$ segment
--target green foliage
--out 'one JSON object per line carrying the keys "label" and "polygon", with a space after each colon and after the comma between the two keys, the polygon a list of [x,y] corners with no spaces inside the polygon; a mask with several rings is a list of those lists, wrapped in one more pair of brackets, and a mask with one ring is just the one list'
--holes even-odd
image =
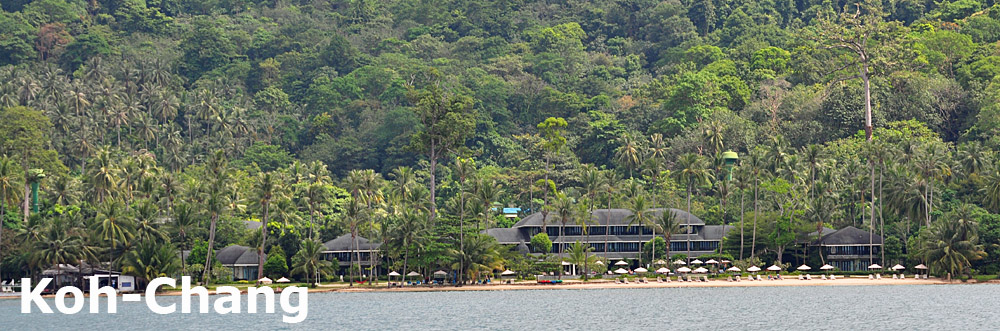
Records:
{"label": "green foliage", "polygon": [[273,248],[267,253],[268,255],[263,268],[265,276],[274,279],[280,278],[288,274],[288,270],[287,259],[281,246],[273,246]]}
{"label": "green foliage", "polygon": [[295,160],[289,153],[279,146],[270,145],[258,142],[246,150],[241,163],[245,165],[256,165],[262,171],[267,172],[286,167]]}
{"label": "green foliage", "polygon": [[531,245],[537,252],[547,253],[551,252],[553,244],[548,235],[544,233],[539,233],[535,235],[531,238]]}

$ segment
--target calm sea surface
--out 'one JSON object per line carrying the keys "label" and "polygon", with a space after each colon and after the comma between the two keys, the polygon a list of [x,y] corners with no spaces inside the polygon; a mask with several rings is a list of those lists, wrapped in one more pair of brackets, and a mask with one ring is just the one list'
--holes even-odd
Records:
{"label": "calm sea surface", "polygon": [[[188,314],[156,315],[148,310],[144,303],[118,302],[118,314],[89,314],[87,309],[75,315],[20,313],[20,300],[0,300],[0,330],[43,330],[64,329],[87,330],[168,330],[191,329],[216,330],[315,329],[338,330],[383,330],[387,329],[454,330],[482,329],[523,330],[583,329],[589,330],[698,329],[766,330],[781,329],[857,330],[880,329],[903,330],[1000,330],[1000,285],[950,285],[946,286],[914,286],[694,288],[559,290],[531,290],[472,292],[309,293],[309,314],[305,322],[293,325],[282,323],[280,303],[275,314],[234,315]],[[179,303],[179,297],[158,297],[159,304]]]}

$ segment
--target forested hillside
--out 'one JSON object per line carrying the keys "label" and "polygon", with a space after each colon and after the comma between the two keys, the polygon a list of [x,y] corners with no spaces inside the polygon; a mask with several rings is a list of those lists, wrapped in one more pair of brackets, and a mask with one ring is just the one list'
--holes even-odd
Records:
{"label": "forested hillside", "polygon": [[[4,0],[0,12],[0,152],[1,219],[0,278],[39,273],[53,264],[115,260],[115,268],[152,278],[139,262],[156,265],[164,274],[201,273],[207,252],[232,244],[282,248],[286,266],[304,278],[320,268],[317,244],[348,232],[385,243],[382,259],[395,268],[453,268],[469,275],[518,264],[521,271],[549,268],[511,253],[478,230],[512,224],[493,209],[502,206],[569,214],[571,206],[628,208],[669,207],[690,210],[710,224],[735,224],[723,252],[734,259],[789,260],[795,238],[824,227],[854,226],[886,237],[884,262],[927,263],[935,273],[971,274],[1000,272],[1000,165],[995,154],[1000,148],[1000,8],[991,1],[666,0],[554,1],[504,0],[274,0]],[[721,153],[737,151],[741,159],[730,182]],[[39,212],[30,212],[30,183],[39,182]],[[266,220],[267,238],[243,225],[244,220]],[[866,141],[866,94],[870,95],[873,141]],[[170,252],[195,249],[186,262]]]}

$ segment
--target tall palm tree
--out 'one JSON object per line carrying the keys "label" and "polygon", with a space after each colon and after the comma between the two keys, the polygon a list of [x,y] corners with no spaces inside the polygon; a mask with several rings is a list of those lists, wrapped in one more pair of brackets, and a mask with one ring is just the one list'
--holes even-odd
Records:
{"label": "tall palm tree", "polygon": [[765,163],[763,152],[759,149],[754,149],[749,154],[747,165],[752,175],[753,197],[754,220],[753,221],[750,257],[752,259],[755,255],[756,251],[757,223],[759,212],[759,196],[760,174],[764,171]]}
{"label": "tall palm tree", "polygon": [[328,276],[331,270],[331,262],[321,258],[324,247],[322,243],[317,240],[307,239],[301,243],[299,250],[292,259],[292,274],[305,274],[307,283],[312,284],[310,276],[317,275],[316,282],[319,282],[320,277],[324,276]]}
{"label": "tall palm tree", "polygon": [[263,277],[264,251],[267,238],[267,230],[269,219],[269,210],[270,204],[278,188],[278,181],[272,172],[267,172],[259,174],[257,180],[254,184],[254,189],[258,204],[262,211],[261,236],[261,240],[258,252],[258,279]]}
{"label": "tall palm tree", "polygon": [[931,272],[946,273],[949,278],[964,273],[970,273],[971,262],[987,256],[982,246],[978,241],[977,226],[974,221],[963,219],[955,221],[935,223],[921,235],[917,253],[923,260],[928,262]]}
{"label": "tall palm tree", "polygon": [[350,260],[349,268],[351,280],[350,286],[353,286],[354,282],[353,268],[356,262],[360,265],[360,254],[357,249],[358,247],[358,242],[357,238],[359,233],[359,229],[363,221],[362,216],[362,207],[360,203],[357,199],[352,197],[347,203],[345,209],[345,216],[344,220],[351,236],[351,241],[354,245],[351,245]]}
{"label": "tall palm tree", "polygon": [[678,182],[685,184],[687,188],[687,219],[685,225],[687,229],[687,239],[686,246],[688,258],[690,260],[690,248],[691,223],[690,219],[691,211],[691,199],[696,185],[701,185],[710,183],[712,176],[710,172],[707,168],[707,164],[703,157],[692,153],[688,153],[681,156],[676,164],[677,170],[676,175],[678,178]]}
{"label": "tall palm tree", "polygon": [[[576,205],[576,201],[562,192],[557,192],[555,198],[555,202],[550,208],[558,214],[561,225],[559,231],[558,241],[556,244],[559,250],[559,258],[562,259],[564,251],[566,247],[566,241],[564,233],[566,224],[571,221],[574,215],[574,209]],[[559,277],[561,279],[562,272],[560,272]]]}
{"label": "tall palm tree", "polygon": [[611,224],[610,220],[611,216],[611,206],[614,196],[617,191],[617,186],[618,178],[616,172],[609,170],[603,171],[603,180],[602,185],[606,198],[607,203],[606,216],[605,218],[606,224],[604,246],[604,258],[607,259],[610,232],[611,228]]}
{"label": "tall palm tree", "polygon": [[[659,234],[664,236],[666,242],[665,253],[668,259],[670,256],[670,244],[672,235],[681,232],[681,225],[674,212],[671,209],[667,208],[657,216],[653,216],[650,224],[655,234]],[[653,252],[655,253],[655,246]],[[655,242],[655,237],[653,241]]]}
{"label": "tall palm tree", "polygon": [[418,211],[408,208],[403,210],[397,229],[397,235],[402,243],[404,250],[403,276],[402,281],[405,283],[408,271],[408,259],[411,245],[418,244],[427,233],[426,225],[423,221],[423,216]]}
{"label": "tall palm tree", "polygon": [[[453,171],[458,178],[459,188],[459,193],[458,193],[460,201],[459,206],[460,233],[460,250],[464,252],[464,224],[466,200],[467,192],[465,188],[465,180],[474,175],[476,168],[473,160],[459,157],[456,157]],[[464,284],[464,279],[460,273],[458,285]]]}
{"label": "tall palm tree", "polygon": [[208,170],[211,177],[206,199],[206,208],[210,215],[210,223],[208,248],[203,276],[205,285],[210,283],[212,262],[214,258],[214,247],[217,223],[220,218],[226,211],[227,207],[226,201],[227,197],[226,194],[230,171],[224,152],[220,150],[210,159],[207,165]]}
{"label": "tall palm tree", "polygon": [[[176,206],[176,210],[172,218],[172,222],[168,225],[170,231],[177,239],[179,253],[185,250],[191,250],[190,235],[198,229],[198,224],[197,213],[189,204],[183,203]],[[181,268],[183,273],[187,275],[186,265],[186,261],[181,261]]]}
{"label": "tall palm tree", "polygon": [[101,238],[106,241],[110,241],[109,252],[109,278],[114,268],[115,250],[119,244],[124,245],[133,237],[132,225],[126,211],[123,202],[116,198],[112,198],[107,200],[98,207],[97,221],[94,225],[94,229]]}
{"label": "tall palm tree", "polygon": [[618,164],[626,167],[629,171],[629,176],[631,179],[633,170],[637,168],[642,162],[642,150],[641,143],[631,134],[626,134],[618,139],[619,146],[615,151],[615,158]]}
{"label": "tall palm tree", "polygon": [[[638,225],[640,230],[639,234],[640,244],[642,240],[642,229],[644,228],[651,227],[651,222],[653,218],[653,213],[647,204],[645,196],[640,194],[632,198],[629,208],[631,215],[625,218],[628,226]],[[642,264],[641,258],[641,254],[639,254],[639,263]],[[655,247],[653,247],[654,253],[654,260],[655,258]],[[654,240],[655,238],[655,232],[654,234]]]}
{"label": "tall palm tree", "polygon": [[[15,184],[15,163],[6,155],[2,155],[0,158],[0,242],[2,244],[3,234],[3,225],[6,219],[7,202],[17,194],[7,194],[13,192],[19,186]],[[3,256],[2,245],[0,244],[0,261],[2,261]]]}
{"label": "tall palm tree", "polygon": [[128,252],[125,259],[123,261],[122,272],[136,277],[145,284],[149,281],[158,277],[170,277],[176,274],[178,269],[182,269],[180,260],[173,247],[168,243],[141,242],[136,248]]}

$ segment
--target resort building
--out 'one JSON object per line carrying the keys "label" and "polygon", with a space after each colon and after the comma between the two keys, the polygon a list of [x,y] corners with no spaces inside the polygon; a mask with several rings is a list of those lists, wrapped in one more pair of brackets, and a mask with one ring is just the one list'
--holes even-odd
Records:
{"label": "resort building", "polygon": [[[331,260],[336,259],[340,267],[347,267],[351,264],[353,252],[354,264],[359,264],[364,268],[371,267],[371,254],[376,253],[381,244],[379,243],[372,243],[367,239],[357,235],[355,243],[350,234],[346,234],[324,243],[325,250],[321,252],[323,260]],[[376,258],[376,265],[378,262],[379,258]]]}
{"label": "resort building", "polygon": [[[602,256],[605,251],[605,240],[607,240],[607,258],[612,260],[631,259],[637,258],[642,246],[653,238],[653,232],[651,228],[638,224],[630,224],[631,211],[624,209],[597,209],[592,212],[592,220],[588,226],[589,242],[595,253]],[[733,226],[707,225],[700,218],[678,209],[669,209],[681,226],[680,233],[671,235],[670,254],[685,254],[690,250],[690,259],[703,255],[717,253],[721,241],[724,235]],[[520,251],[528,250],[532,253],[543,253],[527,245],[533,236],[543,231],[543,214],[539,212],[526,216],[510,228],[492,228],[484,232],[494,237],[502,244],[517,245]],[[575,242],[586,243],[588,239],[583,234],[582,227],[572,222],[565,225],[562,236],[559,235],[561,226],[560,217],[557,213],[549,212],[545,220],[545,231],[553,242],[552,254],[566,249]],[[665,209],[653,209],[651,217],[658,218]]]}
{"label": "resort building", "polygon": [[[842,229],[834,231],[825,228],[819,240],[813,240],[811,246],[819,247],[819,251],[823,256],[824,261],[842,271],[865,271],[872,261],[878,262],[883,243],[883,238],[870,232],[849,226]],[[818,232],[812,232],[809,237],[816,238]]]}
{"label": "resort building", "polygon": [[[259,279],[258,274],[259,256],[256,248],[251,248],[244,246],[236,245],[232,245],[216,251],[216,258],[222,266],[232,270],[232,280],[255,280]],[[264,254],[265,261],[268,254]]]}

